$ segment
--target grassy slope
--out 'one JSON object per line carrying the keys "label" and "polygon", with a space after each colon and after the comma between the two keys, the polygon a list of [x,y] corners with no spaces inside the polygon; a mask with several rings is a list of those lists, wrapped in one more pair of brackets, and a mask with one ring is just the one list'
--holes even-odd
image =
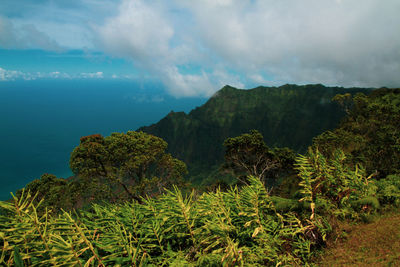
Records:
{"label": "grassy slope", "polygon": [[320,256],[317,261],[318,266],[400,266],[400,210],[377,218],[373,222],[365,224],[351,225],[346,224],[341,226],[341,230],[343,231],[346,238],[337,240],[328,246],[323,255]]}

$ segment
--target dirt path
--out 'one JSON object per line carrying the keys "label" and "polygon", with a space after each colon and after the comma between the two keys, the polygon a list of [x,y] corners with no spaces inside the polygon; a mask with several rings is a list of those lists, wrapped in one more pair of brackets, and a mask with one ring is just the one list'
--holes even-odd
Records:
{"label": "dirt path", "polygon": [[318,266],[368,266],[372,267],[379,266],[400,266],[400,214],[396,213],[389,216],[382,217],[371,223],[356,225],[348,229],[347,239],[338,241],[326,249],[325,253],[321,256],[317,262]]}

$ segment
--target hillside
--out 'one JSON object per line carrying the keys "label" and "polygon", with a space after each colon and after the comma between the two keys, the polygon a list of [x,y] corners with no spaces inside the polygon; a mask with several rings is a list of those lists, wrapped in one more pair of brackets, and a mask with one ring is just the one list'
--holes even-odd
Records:
{"label": "hillside", "polygon": [[337,104],[332,102],[331,98],[337,94],[348,92],[353,94],[357,92],[367,92],[369,89],[354,88],[328,87],[318,84],[301,86],[295,85],[285,85],[278,87],[259,87],[247,90],[239,89],[229,86],[225,86],[220,90],[203,105],[193,110],[188,114],[181,112],[171,112],[156,124],[137,129],[163,138],[169,144],[168,150],[171,154],[188,164],[189,170],[209,168],[214,165],[221,163],[223,159],[223,150],[222,143],[226,138],[236,136],[253,129],[260,131],[264,137],[267,145],[271,147],[288,147],[298,152],[304,152],[311,143],[312,138],[325,131],[336,127],[345,113]]}

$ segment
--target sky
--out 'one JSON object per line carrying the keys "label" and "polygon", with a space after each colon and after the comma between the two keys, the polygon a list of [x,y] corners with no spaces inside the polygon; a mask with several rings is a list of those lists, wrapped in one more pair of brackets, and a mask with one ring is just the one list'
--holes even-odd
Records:
{"label": "sky", "polygon": [[289,83],[303,84],[320,83],[331,86],[388,87],[400,87],[400,0],[392,0],[200,0],[196,1],[174,0],[165,1],[144,0],[0,0],[0,87],[2,81],[33,80],[113,79],[138,81],[149,80],[160,82],[169,94],[176,97],[209,96],[226,84],[241,88],[251,88],[259,85],[274,86]]}

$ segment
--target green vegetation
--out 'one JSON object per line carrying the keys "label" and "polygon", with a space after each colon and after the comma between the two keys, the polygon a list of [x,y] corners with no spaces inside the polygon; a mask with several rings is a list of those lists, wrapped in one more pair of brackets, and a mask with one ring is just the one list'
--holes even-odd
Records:
{"label": "green vegetation", "polygon": [[[369,194],[374,193],[380,198],[373,181],[364,176],[364,172],[357,169],[353,170],[342,164],[345,160],[343,152],[339,151],[335,160],[326,160],[320,152],[311,150],[306,156],[299,156],[296,163],[301,181],[302,204],[290,211],[281,204],[285,199],[271,197],[262,182],[254,176],[248,177],[249,185],[239,188],[235,187],[225,192],[219,191],[197,195],[193,192],[185,197],[177,187],[157,198],[142,198],[142,204],[136,201],[119,204],[93,205],[91,210],[72,214],[65,211],[57,216],[50,216],[48,211],[41,215],[37,211],[42,202],[35,206],[32,197],[23,190],[19,199],[16,196],[12,202],[1,202],[0,230],[3,244],[2,261],[8,265],[16,264],[21,259],[28,265],[98,265],[131,265],[136,266],[151,265],[158,266],[174,264],[180,266],[227,266],[246,265],[259,266],[280,264],[285,265],[301,265],[310,261],[316,249],[326,241],[332,232],[332,227],[327,219],[335,215],[351,218],[373,211],[376,207],[363,200]],[[362,208],[355,207],[352,203],[361,199]]]}
{"label": "green vegetation", "polygon": [[[236,137],[226,139],[223,144],[225,148],[225,161],[221,167],[222,173],[228,173],[242,184],[247,184],[246,180],[248,176],[256,176],[269,187],[276,187],[274,193],[281,188],[280,195],[292,195],[289,193],[294,191],[288,184],[279,186],[284,180],[287,184],[289,180],[296,183],[294,187],[296,190],[298,182],[294,168],[296,153],[288,148],[278,148],[270,149],[265,143],[262,135],[256,130],[251,130],[250,133],[246,133]],[[289,191],[284,193],[282,189]]]}
{"label": "green vegetation", "polygon": [[[279,156],[274,150],[270,150],[266,145],[261,134],[257,130],[253,130],[248,134],[244,134],[240,136],[226,139],[223,145],[225,146],[225,162],[223,166],[224,169],[232,172],[239,179],[243,176],[253,175],[264,181],[269,177],[271,177],[271,171],[280,168],[288,166],[281,166],[280,163],[285,161],[285,159],[280,159]],[[294,160],[295,154],[288,149],[289,158],[291,155]]]}
{"label": "green vegetation", "polygon": [[350,163],[361,163],[365,166],[368,173],[374,173],[381,178],[386,177],[387,175],[399,172],[400,160],[400,136],[399,132],[400,118],[400,89],[393,90],[384,88],[373,91],[369,96],[360,93],[352,97],[349,95],[339,95],[334,98],[344,106],[348,114],[339,127],[332,131],[328,131],[315,138],[313,144],[318,147],[324,155],[330,156],[335,149],[340,148],[348,154]]}
{"label": "green vegetation", "polygon": [[[368,222],[386,212],[400,209],[399,130],[400,90],[378,89],[368,95],[348,93],[334,97],[347,114],[337,128],[315,137],[312,144],[304,154],[297,154],[289,148],[268,148],[268,139],[255,129],[226,139],[218,145],[226,159],[219,171],[210,167],[216,180],[209,180],[210,187],[189,189],[183,180],[187,165],[165,152],[168,144],[161,138],[142,132],[115,133],[107,137],[96,135],[82,137],[79,146],[71,153],[70,166],[76,176],[69,180],[59,179],[53,175],[45,174],[19,191],[12,200],[0,203],[0,234],[2,249],[0,264],[8,266],[243,266],[303,266],[319,260],[323,264],[336,264],[329,251],[321,255],[321,251],[326,245],[334,251],[335,240],[341,240],[345,225]],[[338,263],[377,263],[397,264],[396,251],[383,259],[381,253],[365,261],[345,261],[337,259]],[[225,96],[231,95],[235,104],[237,89],[226,87],[219,93]],[[295,94],[290,86],[276,91],[284,95]],[[356,249],[351,236],[348,243],[342,245],[349,251]],[[388,230],[396,236],[400,232],[386,223]],[[212,100],[221,101],[218,94],[205,105],[212,105]],[[228,104],[221,103],[214,108],[229,108]],[[248,103],[239,104],[250,107],[255,100],[250,98]],[[182,112],[182,122],[192,123]],[[226,117],[222,116],[216,122],[226,124]],[[366,251],[372,254],[373,247],[364,245]],[[348,253],[354,257],[360,258],[362,254]],[[398,220],[395,214],[389,221],[394,222]],[[235,179],[234,186],[229,185],[230,179]],[[212,130],[207,135],[216,137]],[[382,249],[387,254],[391,252],[387,249]],[[209,113],[210,120],[216,119]],[[366,237],[377,236],[369,233]],[[255,92],[266,90],[257,88]],[[396,242],[391,248],[397,248]]]}
{"label": "green vegetation", "polygon": [[[156,196],[176,185],[185,188],[186,184],[182,177],[187,173],[186,166],[183,162],[164,152],[168,144],[160,138],[141,132],[130,131],[126,133],[114,133],[105,138],[98,134],[82,137],[79,145],[71,152],[70,167],[76,176],[69,180],[60,179],[50,174],[45,174],[40,178],[29,183],[25,188],[38,195],[34,201],[35,205],[44,198],[43,204],[38,209],[39,214],[43,213],[45,207],[52,207],[53,213],[58,213],[61,209],[66,210],[85,208],[90,208],[90,203],[117,203],[134,199],[141,201],[140,196]],[[21,190],[15,194],[20,197]]]}
{"label": "green vegetation", "polygon": [[169,154],[164,153],[167,147],[167,143],[160,138],[141,132],[128,131],[126,134],[120,133],[114,133],[104,139],[101,135],[94,135],[82,137],[79,146],[75,148],[71,155],[70,163],[70,167],[76,176],[85,179],[97,179],[96,183],[101,183],[101,179],[105,179],[112,185],[118,185],[123,189],[125,194],[122,198],[135,199],[140,202],[139,196],[147,194],[152,195],[163,192],[166,188],[171,188],[172,184],[181,185],[183,182],[183,175],[187,173],[186,166],[183,162],[174,158]]}
{"label": "green vegetation", "polygon": [[287,147],[298,153],[304,153],[311,144],[312,138],[324,132],[335,128],[346,113],[337,103],[330,101],[335,95],[347,93],[353,95],[358,92],[369,93],[370,89],[331,87],[326,87],[320,84],[299,86],[295,85],[285,85],[278,87],[259,87],[248,90],[242,90],[229,86],[225,86],[212,97],[203,105],[193,110],[188,114],[181,112],[172,112],[156,124],[138,129],[164,139],[168,144],[168,152],[186,163],[189,171],[189,180],[195,184],[200,184],[224,162],[224,152],[220,145],[228,138],[241,135],[255,129],[262,134],[267,145],[272,148],[277,147]]}
{"label": "green vegetation", "polygon": [[9,216],[0,216],[2,239],[4,244],[2,261],[8,265],[18,262],[18,253],[27,265],[67,265],[90,266],[104,265],[141,266],[149,265],[158,266],[168,265],[183,266],[220,266],[247,265],[258,266],[282,264],[293,265],[306,261],[311,255],[310,250],[314,243],[306,238],[305,233],[314,227],[297,219],[294,213],[278,214],[263,184],[254,177],[249,179],[250,185],[239,190],[235,187],[227,192],[204,193],[196,198],[193,193],[184,198],[177,188],[156,199],[143,199],[143,204],[133,202],[117,205],[93,206],[92,211],[83,212],[76,214],[64,213],[56,217],[51,217],[46,214],[40,217],[36,211],[38,207],[32,204],[31,197],[22,195],[20,199],[15,198],[11,203],[2,202],[1,206]]}

